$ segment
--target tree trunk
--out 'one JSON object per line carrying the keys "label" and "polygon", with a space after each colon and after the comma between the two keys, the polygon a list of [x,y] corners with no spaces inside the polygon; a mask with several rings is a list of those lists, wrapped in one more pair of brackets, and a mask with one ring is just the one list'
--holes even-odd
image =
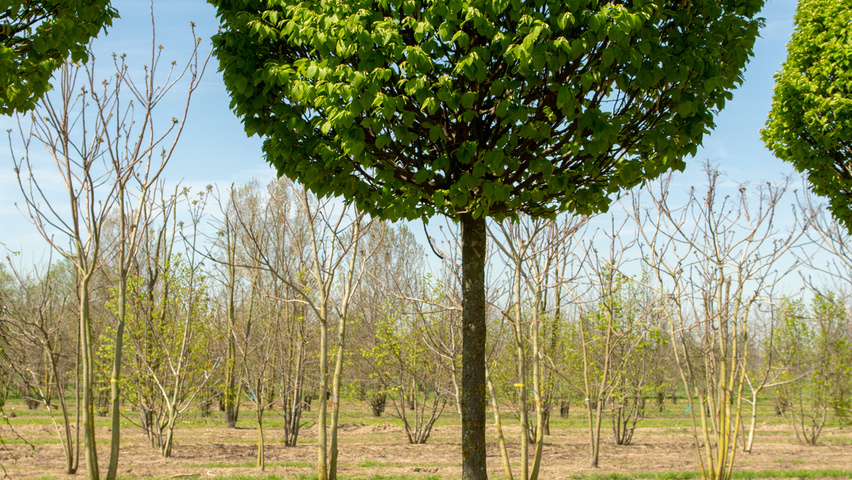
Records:
{"label": "tree trunk", "polygon": [[511,468],[511,465],[506,446],[505,438],[502,427],[501,416],[494,387],[491,379],[489,370],[486,365],[486,381],[492,405],[492,409],[495,422],[504,469],[506,480],[514,480]]}
{"label": "tree trunk", "polygon": [[329,480],[337,480],[338,448],[338,432],[340,401],[340,388],[341,384],[344,359],[344,354],[346,327],[345,310],[340,318],[338,326],[338,341],[336,347],[335,358],[335,362],[332,379],[332,398],[330,403],[331,409],[331,428],[329,446]]}
{"label": "tree trunk", "polygon": [[476,218],[470,213],[460,214],[462,245],[463,315],[462,382],[463,386],[462,399],[462,480],[487,480],[485,433],[485,357],[486,335],[485,300],[485,271],[487,231],[485,217]]}
{"label": "tree trunk", "polygon": [[127,271],[124,265],[124,253],[122,250],[120,261],[121,268],[119,284],[118,313],[118,321],[114,346],[114,355],[110,383],[111,425],[110,456],[106,480],[115,480],[117,475],[120,441],[120,394],[119,381],[121,373],[123,342],[123,335],[125,324],[126,309]]}
{"label": "tree trunk", "polygon": [[327,457],[328,440],[326,427],[327,425],[328,359],[328,346],[327,342],[328,334],[328,327],[324,320],[321,320],[320,331],[320,350],[319,354],[320,370],[319,400],[317,425],[318,431],[318,480],[329,480]]}
{"label": "tree trunk", "polygon": [[527,375],[526,357],[523,334],[521,329],[522,321],[521,302],[521,278],[522,258],[519,253],[515,260],[513,279],[514,287],[514,320],[513,328],[515,340],[518,382],[515,386],[519,389],[519,421],[521,429],[521,479],[526,480],[530,479],[529,472],[529,423]]}
{"label": "tree trunk", "polygon": [[[257,399],[256,409],[258,441],[257,460],[256,466],[263,472],[265,469],[265,448],[263,424],[264,411],[262,405],[260,404],[261,398]],[[255,389],[260,392],[260,388]]]}
{"label": "tree trunk", "polygon": [[91,322],[89,316],[89,286],[90,274],[81,274],[79,289],[81,306],[80,311],[82,362],[83,414],[85,457],[87,469],[87,475],[90,480],[99,480],[98,462],[95,439],[94,422],[93,374],[94,360],[92,340]]}
{"label": "tree trunk", "polygon": [[236,428],[238,413],[238,391],[237,387],[235,330],[236,326],[235,304],[236,270],[235,245],[232,244],[231,233],[227,231],[228,239],[228,284],[227,347],[225,363],[225,384],[224,401],[226,424],[226,428]]}
{"label": "tree trunk", "polygon": [[762,389],[757,389],[753,391],[752,404],[752,408],[749,431],[748,432],[748,437],[744,444],[744,453],[752,453],[752,449],[755,431],[756,427],[757,409],[757,398],[759,393]]}

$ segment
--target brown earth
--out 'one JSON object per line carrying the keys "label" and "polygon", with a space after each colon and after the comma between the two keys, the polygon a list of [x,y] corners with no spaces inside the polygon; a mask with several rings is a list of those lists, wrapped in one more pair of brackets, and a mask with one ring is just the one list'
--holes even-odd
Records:
{"label": "brown earth", "polygon": [[[437,426],[426,445],[410,445],[401,426],[392,417],[368,421],[370,425],[357,420],[340,425],[339,473],[350,477],[367,478],[372,475],[406,475],[412,478],[460,479],[460,428],[456,425]],[[562,479],[581,474],[699,471],[696,456],[685,420],[678,422],[675,418],[669,428],[637,428],[633,446],[616,446],[604,431],[599,469],[588,468],[587,433],[583,428],[555,428],[545,441],[541,479]],[[164,459],[150,446],[140,429],[124,426],[119,475],[125,477],[166,477],[197,476],[206,478],[262,474],[258,469],[250,466],[256,459],[257,432],[255,428],[228,429],[218,426],[189,426],[178,427],[172,458]],[[758,425],[757,440],[752,454],[737,453],[737,470],[759,471],[787,469],[852,469],[852,427],[825,428],[820,445],[814,447],[799,445],[786,425]],[[61,474],[65,462],[52,425],[18,425],[14,429],[33,446],[8,440],[15,438],[7,425],[0,428],[0,435],[7,443],[0,447],[0,462],[11,479],[49,477],[67,479],[77,477]],[[283,435],[279,418],[268,416],[266,432],[266,473],[289,479],[296,474],[315,474],[317,427],[303,429],[298,447],[285,447],[279,440]],[[488,465],[491,478],[504,478],[495,429],[489,426]],[[100,426],[97,432],[101,468],[105,469],[108,458],[109,429]],[[517,477],[519,456],[518,427],[506,426],[506,432],[512,442],[509,447]],[[81,453],[79,478],[83,478],[84,461]]]}

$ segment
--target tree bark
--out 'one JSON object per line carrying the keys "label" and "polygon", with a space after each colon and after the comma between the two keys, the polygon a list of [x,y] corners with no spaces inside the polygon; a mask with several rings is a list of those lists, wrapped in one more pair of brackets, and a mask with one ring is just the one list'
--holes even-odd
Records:
{"label": "tree bark", "polygon": [[106,480],[115,480],[117,476],[118,463],[120,451],[120,422],[121,418],[120,405],[120,388],[119,381],[121,376],[123,341],[126,313],[127,281],[128,274],[125,264],[125,253],[123,247],[120,253],[120,271],[118,303],[118,321],[114,346],[114,355],[110,381],[111,429],[110,452],[108,468]]}
{"label": "tree bark", "polygon": [[485,409],[486,404],[485,373],[486,322],[485,313],[485,271],[487,231],[485,217],[476,218],[470,213],[465,213],[460,216],[462,244],[463,312],[462,383],[462,432],[463,480],[486,480]]}
{"label": "tree bark", "polygon": [[81,305],[80,310],[80,328],[83,369],[82,373],[83,401],[83,427],[87,477],[91,480],[98,480],[99,476],[97,454],[95,441],[93,384],[94,380],[93,370],[94,366],[94,358],[92,342],[91,320],[89,316],[89,284],[91,272],[77,273],[83,277],[79,280],[79,291]]}

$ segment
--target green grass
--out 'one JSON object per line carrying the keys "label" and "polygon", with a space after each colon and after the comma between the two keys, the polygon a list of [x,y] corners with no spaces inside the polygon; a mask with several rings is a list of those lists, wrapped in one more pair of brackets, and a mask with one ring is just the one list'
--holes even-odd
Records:
{"label": "green grass", "polygon": [[[757,478],[799,479],[822,478],[852,478],[852,469],[787,469],[785,470],[768,470],[752,471],[742,470],[733,472],[732,478],[736,480],[740,479],[747,480]],[[630,473],[590,474],[572,475],[567,478],[579,480],[686,480],[699,479],[701,475],[697,472],[663,472],[659,473]],[[337,478],[341,480],[442,480],[439,475],[433,474],[424,476],[412,475],[391,475],[373,474],[368,476],[358,475],[342,475]],[[278,475],[234,475],[223,478],[231,480],[314,480],[318,478],[316,474],[298,474],[292,477],[282,477]],[[42,477],[37,480],[56,480],[56,477]],[[133,477],[119,477],[119,480],[137,480]],[[161,478],[151,478],[146,480],[168,480],[166,476]],[[493,477],[500,477],[496,473]]]}
{"label": "green grass", "polygon": [[823,443],[836,444],[847,444],[852,445],[852,438],[848,437],[820,437],[817,442],[817,444]]}
{"label": "green grass", "polygon": [[358,466],[365,468],[378,467],[392,467],[399,466],[402,464],[397,463],[387,462],[383,462],[368,460],[359,463]]}
{"label": "green grass", "polygon": [[[440,476],[432,474],[427,476],[409,475],[387,475],[376,474],[367,476],[359,475],[338,475],[338,480],[441,480]],[[318,476],[315,474],[300,474],[290,477],[283,477],[279,475],[268,474],[270,475],[234,475],[226,477],[216,477],[231,480],[317,480]],[[170,480],[170,477],[149,477],[145,480]],[[139,480],[135,477],[127,477],[119,476],[117,480]],[[42,477],[36,480],[59,480],[54,477]],[[183,478],[205,478],[201,475],[196,476],[180,477]]]}
{"label": "green grass", "polygon": [[[357,476],[339,475],[337,479],[344,480],[441,480],[441,477],[437,475],[419,476],[413,475],[387,475],[375,474],[368,476]],[[297,480],[317,480],[318,476],[314,474],[310,475],[301,474],[294,477]]]}
{"label": "green grass", "polygon": [[[221,462],[199,463],[188,464],[187,467],[192,468],[252,468],[256,467],[256,461],[252,460],[253,461],[235,462]],[[266,467],[284,467],[299,468],[314,467],[315,463],[304,461],[285,461],[281,462],[266,462]]]}
{"label": "green grass", "polygon": [[[763,470],[759,471],[735,470],[732,475],[732,479],[776,478],[785,479],[828,478],[852,478],[852,470],[842,469],[789,469],[785,470]],[[659,473],[630,473],[588,474],[573,475],[568,478],[579,480],[682,480],[701,479],[700,472],[661,472]]]}

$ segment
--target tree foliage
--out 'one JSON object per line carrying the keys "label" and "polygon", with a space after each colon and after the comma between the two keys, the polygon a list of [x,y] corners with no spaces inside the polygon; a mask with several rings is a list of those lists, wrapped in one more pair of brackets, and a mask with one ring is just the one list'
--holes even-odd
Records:
{"label": "tree foliage", "polygon": [[772,107],[762,137],[767,146],[778,157],[793,164],[797,171],[806,173],[815,193],[828,198],[833,215],[852,232],[852,0],[801,0],[795,18],[795,31],[789,44],[787,58],[777,75]]}
{"label": "tree foliage", "polygon": [[390,219],[428,218],[438,213],[453,216],[468,212],[500,218],[524,212],[549,216],[562,209],[585,213],[607,209],[611,194],[672,169],[682,169],[684,156],[692,154],[713,124],[713,114],[723,107],[749,58],[760,21],[755,18],[763,0],[613,3],[591,0],[521,2],[516,0],[438,1],[395,0],[331,2],[213,0],[224,28],[213,40],[235,112],[243,118],[247,133],[265,136],[264,150],[279,174],[298,179],[319,195],[342,195],[369,213]]}
{"label": "tree foliage", "polygon": [[111,26],[113,19],[118,17],[118,13],[110,4],[110,0],[13,0],[4,3],[0,11],[0,114],[10,114],[16,111],[27,111],[33,109],[44,93],[50,89],[50,79],[54,71],[69,58],[72,63],[88,63],[88,43],[106,27]]}

